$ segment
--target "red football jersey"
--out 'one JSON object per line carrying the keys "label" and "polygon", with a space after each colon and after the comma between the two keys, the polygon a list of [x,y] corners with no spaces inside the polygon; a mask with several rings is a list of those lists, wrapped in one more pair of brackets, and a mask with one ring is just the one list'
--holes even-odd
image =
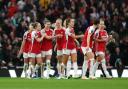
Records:
{"label": "red football jersey", "polygon": [[56,39],[57,47],[58,50],[62,50],[62,49],[66,48],[66,40],[65,29],[61,28],[62,29],[55,29],[54,34],[55,35],[61,34],[63,36],[61,38],[57,37]]}
{"label": "red football jersey", "polygon": [[41,53],[41,43],[36,40],[35,37],[36,37],[40,38],[41,36],[41,32],[39,31],[33,31],[31,35],[32,41],[31,40],[30,51],[28,52],[37,54]]}
{"label": "red football jersey", "polygon": [[28,53],[29,52],[29,48],[31,43],[31,32],[30,34],[27,30],[24,34],[23,38],[25,41],[24,47],[23,48],[23,52]]}
{"label": "red football jersey", "polygon": [[67,28],[66,30],[66,34],[67,44],[67,49],[73,50],[72,49],[76,48],[76,44],[75,43],[74,38],[71,37],[71,34],[75,34],[73,27],[72,29]]}
{"label": "red football jersey", "polygon": [[[44,38],[41,44],[41,50],[43,51],[47,51],[51,49],[52,49],[53,45],[52,47],[52,39],[48,39]],[[51,29],[47,29],[49,30],[45,30],[45,34],[49,36],[53,36],[53,30]]]}
{"label": "red football jersey", "polygon": [[92,33],[90,34],[92,34],[90,37],[89,47],[92,48],[93,46],[93,35],[95,31],[95,28],[93,26],[89,26],[91,27],[88,27],[84,35],[84,38],[83,38],[81,46],[83,47],[87,47],[87,40],[88,34]]}
{"label": "red football jersey", "polygon": [[94,35],[94,38],[99,39],[103,39],[105,40],[100,42],[96,41],[95,42],[94,48],[96,52],[102,51],[100,52],[105,52],[106,45],[107,39],[108,41],[108,36],[107,31],[103,30],[97,30]]}

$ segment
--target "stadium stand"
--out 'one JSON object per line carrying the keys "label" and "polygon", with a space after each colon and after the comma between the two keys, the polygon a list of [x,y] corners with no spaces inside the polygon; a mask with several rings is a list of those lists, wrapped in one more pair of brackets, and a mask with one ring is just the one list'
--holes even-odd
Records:
{"label": "stadium stand", "polygon": [[[125,66],[128,66],[128,56],[127,58],[128,52],[128,0],[0,0],[0,57],[1,67],[6,66],[10,67],[21,66],[23,65],[23,58],[18,59],[17,56],[16,56],[19,50],[24,32],[26,31],[29,23],[32,22],[39,21],[43,26],[43,22],[46,18],[49,19],[53,24],[58,17],[63,19],[69,18],[71,17],[76,19],[75,30],[76,34],[79,34],[84,33],[87,27],[92,24],[92,20],[95,18],[97,19],[102,18],[105,20],[106,28],[109,34],[112,34],[115,40],[115,42],[108,43],[107,50],[108,48],[106,57],[108,66],[118,67],[121,68]],[[82,53],[78,52],[79,57],[78,58],[78,65],[81,66],[82,64],[83,58]],[[52,65],[55,65],[56,61],[54,56],[52,60]]]}

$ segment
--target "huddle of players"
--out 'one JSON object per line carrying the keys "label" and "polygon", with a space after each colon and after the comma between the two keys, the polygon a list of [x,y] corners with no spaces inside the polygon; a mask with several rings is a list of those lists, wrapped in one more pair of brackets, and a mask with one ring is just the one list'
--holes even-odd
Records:
{"label": "huddle of players", "polygon": [[[77,53],[76,44],[79,44],[77,40],[78,38],[82,38],[81,50],[85,57],[84,56],[84,61],[82,69],[82,79],[88,79],[86,76],[86,72],[89,67],[89,78],[91,79],[95,79],[95,77],[94,75],[97,69],[99,64],[101,63],[105,74],[107,78],[111,78],[111,77],[107,71],[106,67],[105,58],[105,50],[106,44],[111,37],[109,37],[107,33],[104,29],[105,29],[104,21],[102,20],[99,21],[95,20],[94,19],[93,25],[88,27],[84,35],[75,35],[74,29],[75,19],[66,19],[64,22],[64,26],[62,26],[62,19],[57,19],[55,23],[55,27],[54,30],[50,28],[51,26],[51,22],[48,20],[44,21],[44,27],[42,30],[41,25],[41,24],[37,22],[33,23],[30,23],[28,29],[29,30],[24,33],[22,44],[18,55],[19,56],[23,53],[24,62],[24,66],[23,68],[25,73],[25,77],[30,78],[37,77],[39,68],[41,69],[41,77],[44,77],[43,73],[45,64],[46,64],[46,68],[47,72],[46,78],[49,79],[50,69],[51,68],[50,63],[51,58],[52,54],[53,45],[52,41],[54,40],[56,43],[53,49],[57,51],[57,61],[58,59],[57,67],[59,76],[58,79],[63,78],[65,78],[65,75],[67,79],[70,75],[70,72],[69,72],[71,68],[67,64],[68,59],[69,61],[69,57],[71,58],[73,70],[73,76],[74,78],[78,77],[77,72],[78,67],[77,64]],[[94,59],[94,54],[96,55],[96,59]],[[65,68],[66,70],[66,75],[65,72]]]}

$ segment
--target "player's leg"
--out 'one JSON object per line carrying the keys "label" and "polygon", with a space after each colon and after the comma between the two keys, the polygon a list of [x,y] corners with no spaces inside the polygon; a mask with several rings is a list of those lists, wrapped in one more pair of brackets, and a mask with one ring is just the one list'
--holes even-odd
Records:
{"label": "player's leg", "polygon": [[23,53],[24,63],[23,70],[25,74],[25,77],[27,77],[27,73],[29,62],[29,60],[28,53]]}
{"label": "player's leg", "polygon": [[63,55],[62,50],[57,50],[57,68],[59,77],[58,77],[59,79],[62,74],[61,67]]}
{"label": "player's leg", "polygon": [[46,60],[45,55],[46,57],[45,53],[46,55],[45,51],[42,51],[41,54],[42,60],[42,64],[40,66],[41,74],[41,78],[44,78],[44,69]]}
{"label": "player's leg", "polygon": [[87,59],[86,52],[87,52],[86,47],[81,47],[81,49],[84,55],[84,59],[82,69],[82,79],[88,79],[86,76],[87,71],[88,67],[88,61],[90,60]]}
{"label": "player's leg", "polygon": [[96,71],[97,70],[101,60],[101,57],[97,54],[96,53],[96,58],[93,68],[93,77],[95,75]]}
{"label": "player's leg", "polygon": [[74,50],[71,50],[71,58],[73,65],[74,72],[73,77],[78,77],[77,72],[78,68],[77,61],[77,54],[76,49],[72,49]]}
{"label": "player's leg", "polygon": [[66,75],[68,79],[70,76],[70,72],[72,64],[71,61],[71,56],[69,56],[68,61],[65,63],[67,63],[66,68]]}
{"label": "player's leg", "polygon": [[35,57],[36,57],[34,53],[30,53],[29,56],[29,62],[28,75],[27,77],[30,78],[33,73],[34,75],[35,71],[35,67],[34,69],[35,63]]}
{"label": "player's leg", "polygon": [[[62,74],[64,77],[65,73],[65,69],[68,70],[69,70],[68,65],[67,64],[69,57],[69,55],[65,54],[63,54],[63,58],[61,66],[62,66]],[[68,77],[69,71],[67,73],[67,79],[69,76]]]}
{"label": "player's leg", "polygon": [[84,60],[82,68],[82,79],[88,79],[86,75],[88,67],[88,61],[86,56],[84,56]]}
{"label": "player's leg", "polygon": [[102,57],[101,63],[103,70],[106,76],[106,78],[112,78],[109,74],[107,70],[106,64],[105,55],[103,52],[102,54],[100,54],[101,59]]}
{"label": "player's leg", "polygon": [[93,74],[94,76],[93,72],[94,60],[94,56],[93,52],[89,51],[91,52],[87,52],[87,54],[86,52],[87,58],[90,62],[90,65],[89,76],[91,79],[95,79],[94,78]]}
{"label": "player's leg", "polygon": [[46,52],[46,66],[47,74],[47,78],[49,78],[50,70],[51,66],[50,62],[52,54],[52,49],[47,51]]}
{"label": "player's leg", "polygon": [[36,64],[35,69],[36,77],[38,77],[38,73],[39,69],[43,62],[41,55],[41,53],[40,53],[36,55]]}

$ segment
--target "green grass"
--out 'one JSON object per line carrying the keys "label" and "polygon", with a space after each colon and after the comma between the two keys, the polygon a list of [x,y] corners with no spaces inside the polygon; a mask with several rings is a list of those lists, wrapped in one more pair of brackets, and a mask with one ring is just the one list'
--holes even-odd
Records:
{"label": "green grass", "polygon": [[127,89],[128,87],[128,80],[127,78],[123,78],[109,79],[110,80],[106,79],[102,79],[92,80],[88,80],[74,79],[64,80],[48,79],[50,80],[42,79],[30,79],[14,78],[0,78],[0,89]]}

